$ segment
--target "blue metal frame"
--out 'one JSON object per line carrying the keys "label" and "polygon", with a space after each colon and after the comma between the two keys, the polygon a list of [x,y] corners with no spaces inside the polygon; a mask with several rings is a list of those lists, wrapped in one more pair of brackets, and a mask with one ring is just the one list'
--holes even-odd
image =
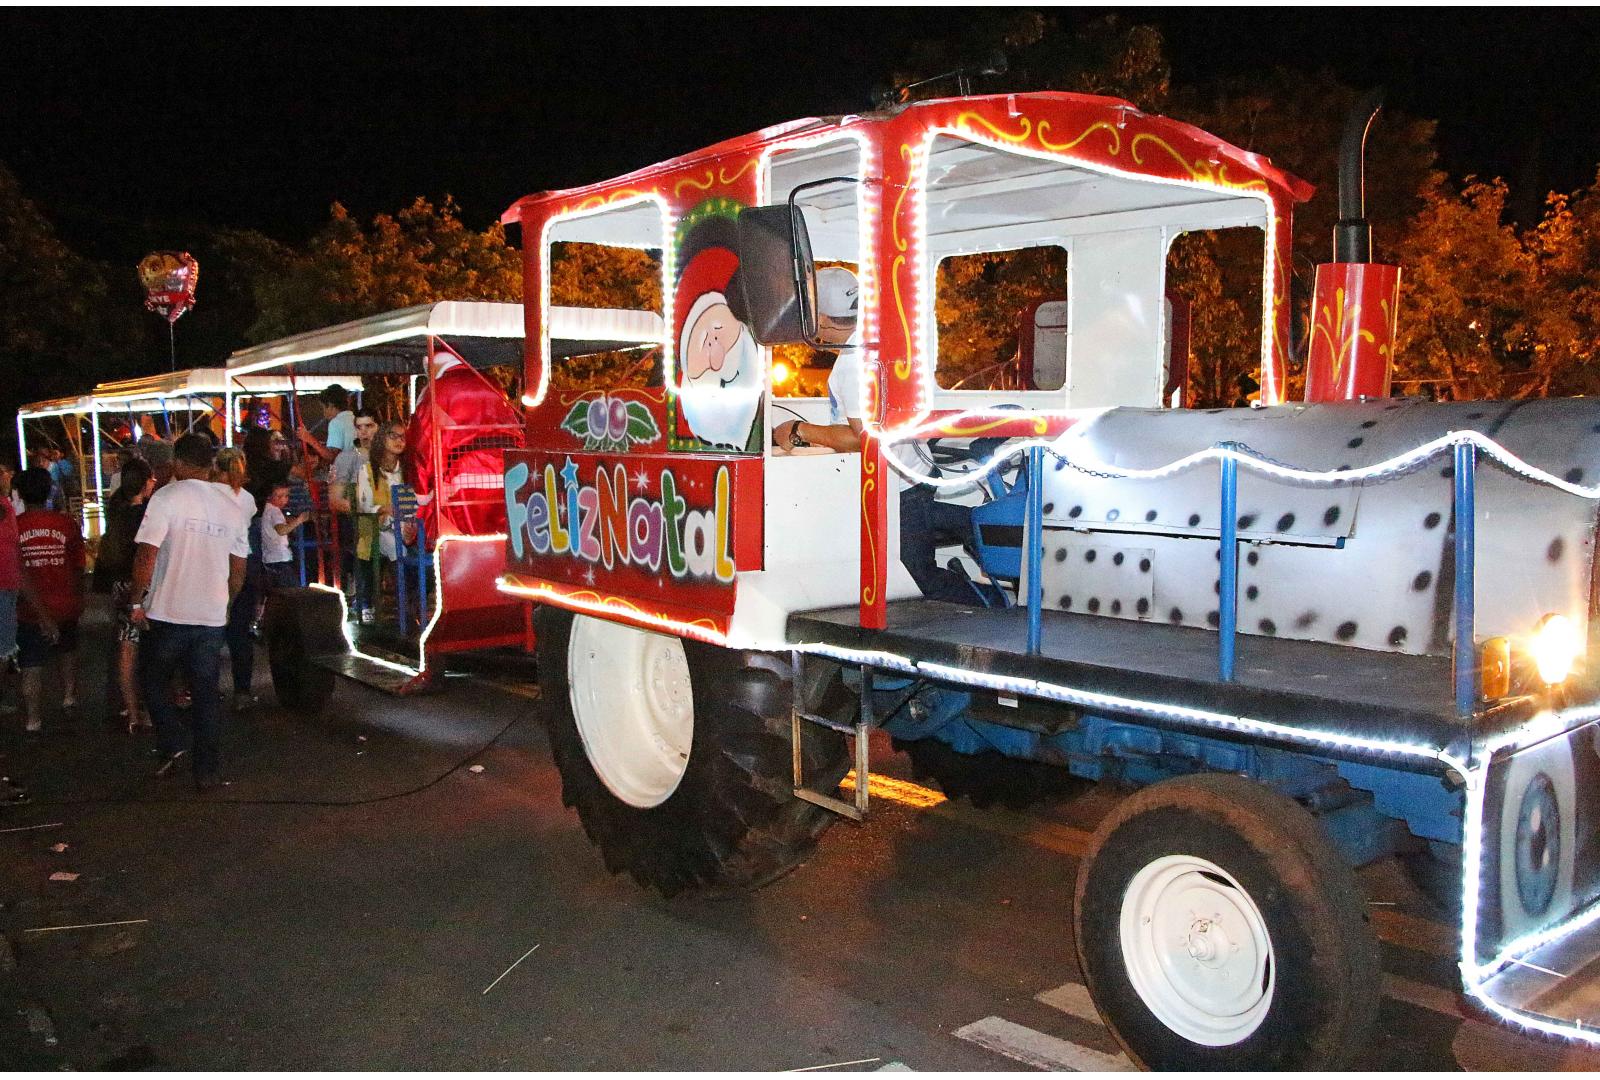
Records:
{"label": "blue metal frame", "polygon": [[1454,578],[1455,631],[1454,660],[1454,676],[1456,707],[1459,715],[1466,717],[1473,713],[1477,699],[1478,667],[1475,642],[1475,471],[1477,447],[1469,442],[1454,446],[1453,484],[1455,513]]}
{"label": "blue metal frame", "polygon": [[[1082,716],[1068,728],[1051,734],[980,720],[971,711],[971,692],[931,683],[919,690],[906,678],[879,678],[876,710],[871,668],[861,669],[861,719],[885,714],[884,730],[901,739],[937,738],[965,754],[993,750],[1010,757],[1060,764],[1081,777],[1145,784],[1196,771],[1225,771],[1248,776],[1303,801],[1318,814],[1334,843],[1357,866],[1409,844],[1405,831],[1430,842],[1459,843],[1463,796],[1429,773],[1342,760],[1167,729],[1140,722],[1093,715]],[[1475,444],[1463,443],[1453,447],[1455,606],[1454,681],[1457,712],[1470,717],[1478,702],[1478,670],[1475,639]],[[1238,514],[1239,461],[1231,454],[1220,461],[1219,595],[1219,676],[1225,683],[1235,678],[1237,634]],[[1037,656],[1042,646],[1043,491],[1044,449],[1035,445],[1027,450],[1027,486],[1023,492],[1008,491],[1006,519],[1021,509],[1024,540],[1017,570],[1026,572],[1027,650]],[[1245,451],[1238,443],[1222,443],[1222,449]]]}
{"label": "blue metal frame", "polygon": [[1235,458],[1227,456],[1220,462],[1221,510],[1219,545],[1219,679],[1225,683],[1234,679],[1237,623],[1237,506],[1238,464]]}
{"label": "blue metal frame", "polygon": [[[392,485],[390,492],[392,512],[391,522],[396,548],[396,614],[398,631],[403,635],[407,633],[408,603],[407,572],[414,569],[416,576],[416,591],[418,599],[417,627],[419,631],[425,626],[428,612],[428,571],[433,561],[428,553],[425,526],[418,516],[416,494],[411,485]],[[414,524],[416,528],[416,541],[414,545],[406,545],[402,527],[407,524]]]}
{"label": "blue metal frame", "polygon": [[[300,587],[306,587],[309,580],[307,568],[307,553],[319,547],[318,541],[307,540],[308,529],[302,527],[294,531],[293,538]],[[297,481],[290,484],[290,498],[286,509],[289,516],[311,511],[313,506],[308,487],[303,481]]]}
{"label": "blue metal frame", "polygon": [[1226,772],[1251,778],[1305,804],[1318,817],[1341,852],[1357,867],[1402,849],[1408,833],[1425,840],[1459,843],[1465,792],[1448,788],[1437,776],[1400,768],[1344,760],[1164,728],[1125,719],[1092,714],[1079,717],[1072,725],[1050,734],[997,724],[977,718],[971,711],[971,692],[933,683],[906,700],[910,680],[883,678],[876,683],[878,714],[888,713],[883,728],[900,739],[936,738],[964,754],[996,751],[1009,757],[1055,764],[1082,778],[1144,786],[1177,776],[1203,772]]}
{"label": "blue metal frame", "polygon": [[1028,452],[1028,476],[1025,524],[1025,541],[1028,562],[1027,585],[1027,651],[1029,655],[1039,655],[1042,647],[1042,628],[1043,508],[1043,447],[1035,445]]}

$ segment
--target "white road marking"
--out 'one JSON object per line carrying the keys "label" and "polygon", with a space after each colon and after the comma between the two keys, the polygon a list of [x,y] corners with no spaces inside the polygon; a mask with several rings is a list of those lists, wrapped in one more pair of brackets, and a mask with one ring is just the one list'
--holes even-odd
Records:
{"label": "white road marking", "polygon": [[865,1059],[860,1059],[792,1069],[787,1071],[793,1073],[801,1073],[828,1070],[878,1062],[881,1058],[873,1057]]}
{"label": "white road marking", "polygon": [[543,943],[537,943],[520,957],[482,991],[480,995],[485,995],[491,990],[513,970],[531,955]]}
{"label": "white road marking", "polygon": [[1074,1017],[1099,1026],[1103,1026],[1103,1022],[1086,987],[1079,983],[1069,982],[1053,989],[1042,991],[1034,999]]}
{"label": "white road marking", "polygon": [[24,929],[23,933],[39,933],[70,930],[142,924],[149,923],[149,919],[135,919],[85,924],[76,924]]}
{"label": "white road marking", "polygon": [[997,1016],[990,1016],[956,1030],[953,1035],[1020,1062],[1046,1071],[1105,1072],[1135,1072],[1135,1065],[1123,1054],[1108,1054],[1013,1023]]}

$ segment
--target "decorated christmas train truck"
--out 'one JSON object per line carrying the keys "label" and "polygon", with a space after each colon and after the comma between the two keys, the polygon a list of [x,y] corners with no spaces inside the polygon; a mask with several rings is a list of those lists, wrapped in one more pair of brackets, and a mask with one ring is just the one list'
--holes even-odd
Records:
{"label": "decorated christmas train truck", "polygon": [[[949,793],[1016,803],[1104,780],[1131,791],[1099,828],[1079,868],[1072,911],[1078,963],[1101,1014],[1134,1060],[1151,1067],[1344,1067],[1368,1041],[1380,994],[1378,947],[1356,868],[1395,856],[1458,918],[1463,987],[1507,1021],[1592,1041],[1576,974],[1594,953],[1600,717],[1590,653],[1600,449],[1600,405],[1584,400],[1431,404],[1388,396],[1399,270],[1371,260],[1360,216],[1361,115],[1353,125],[1336,260],[1318,269],[1304,402],[1288,403],[1290,217],[1311,189],[1258,156],[1119,100],[1048,93],[925,101],[885,112],[787,123],[601,184],[523,198],[505,216],[521,226],[527,300],[526,449],[506,453],[506,592],[536,602],[541,696],[565,793],[610,868],[667,892],[761,885],[794,867],[830,820],[866,811],[867,732],[880,727]],[[1186,360],[1168,253],[1196,231],[1258,244],[1246,284],[1259,305],[1259,403],[1250,408],[1177,408]],[[641,250],[661,277],[663,333],[648,378],[587,389],[550,356],[554,270],[638,265]],[[1016,364],[986,383],[956,365],[965,325],[941,315],[961,261],[1022,251],[1058,272],[1054,294],[1021,313]],[[829,399],[783,397],[778,360],[806,342],[836,348]]]}

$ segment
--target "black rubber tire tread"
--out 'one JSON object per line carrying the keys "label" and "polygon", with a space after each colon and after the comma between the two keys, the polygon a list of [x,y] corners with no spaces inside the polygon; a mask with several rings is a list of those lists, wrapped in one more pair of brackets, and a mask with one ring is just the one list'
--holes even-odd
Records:
{"label": "black rubber tire tread", "polygon": [[[1074,930],[1081,971],[1102,1018],[1133,1061],[1150,1070],[1345,1070],[1369,1043],[1382,995],[1379,947],[1369,920],[1366,899],[1354,873],[1313,817],[1293,800],[1240,776],[1216,774],[1177,778],[1147,787],[1125,799],[1099,827],[1079,868],[1074,909]],[[1119,926],[1121,905],[1132,876],[1154,859],[1173,854],[1197,855],[1223,867],[1243,885],[1265,917],[1277,967],[1273,1002],[1257,1030],[1233,1046],[1211,1047],[1190,1042],[1165,1026],[1149,1011],[1129,981],[1122,957]]]}
{"label": "black rubber tire tread", "polygon": [[[310,589],[287,589],[275,592],[269,596],[262,627],[275,696],[282,706],[307,719],[315,719],[323,714],[334,692],[337,677],[334,672],[313,663],[314,648],[325,641],[329,634],[340,635],[338,597],[329,598]],[[331,616],[333,627],[319,626]]]}
{"label": "black rubber tire tread", "polygon": [[998,805],[1008,809],[1019,810],[1063,801],[1088,789],[1092,782],[1073,776],[1066,768],[1046,763],[1012,758],[993,750],[972,754],[962,753],[935,737],[914,740],[892,739],[893,748],[908,754],[915,780],[932,780],[951,799],[967,798],[979,809]]}
{"label": "black rubber tire tread", "polygon": [[[695,725],[688,767],[676,791],[659,806],[642,810],[618,800],[598,777],[589,761],[573,715],[568,677],[568,653],[574,615],[546,606],[538,610],[536,634],[541,685],[540,711],[549,731],[553,757],[562,779],[563,803],[574,808],[609,872],[626,874],[669,897],[682,892],[724,892],[756,888],[777,879],[802,862],[837,815],[793,796],[789,719],[791,677],[787,658],[683,641],[694,697]],[[851,767],[844,736],[811,724],[802,728],[802,749],[808,782],[823,790],[832,790]]]}

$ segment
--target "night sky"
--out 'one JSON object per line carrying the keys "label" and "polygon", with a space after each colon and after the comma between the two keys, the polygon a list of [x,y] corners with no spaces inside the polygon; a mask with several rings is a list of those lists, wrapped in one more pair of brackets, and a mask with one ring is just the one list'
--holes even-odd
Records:
{"label": "night sky", "polygon": [[[287,11],[12,11],[1,14],[0,155],[73,246],[94,257],[125,261],[140,253],[119,249],[119,235],[168,235],[165,245],[181,249],[194,226],[247,226],[293,242],[309,236],[337,198],[362,217],[402,206],[416,195],[455,194],[473,224],[484,224],[523,193],[597,180],[794,116],[861,110],[916,39],[958,37],[968,14],[957,9],[825,9],[770,11]],[[1281,11],[1125,8],[1124,19],[1159,24],[1180,86],[1269,65],[1329,69],[1352,86],[1386,83],[1396,106],[1440,121],[1441,162],[1454,176],[1472,172],[1567,189],[1592,182],[1600,147],[1600,16],[1581,11]],[[1056,11],[1068,23],[1095,17],[1103,8]]]}

